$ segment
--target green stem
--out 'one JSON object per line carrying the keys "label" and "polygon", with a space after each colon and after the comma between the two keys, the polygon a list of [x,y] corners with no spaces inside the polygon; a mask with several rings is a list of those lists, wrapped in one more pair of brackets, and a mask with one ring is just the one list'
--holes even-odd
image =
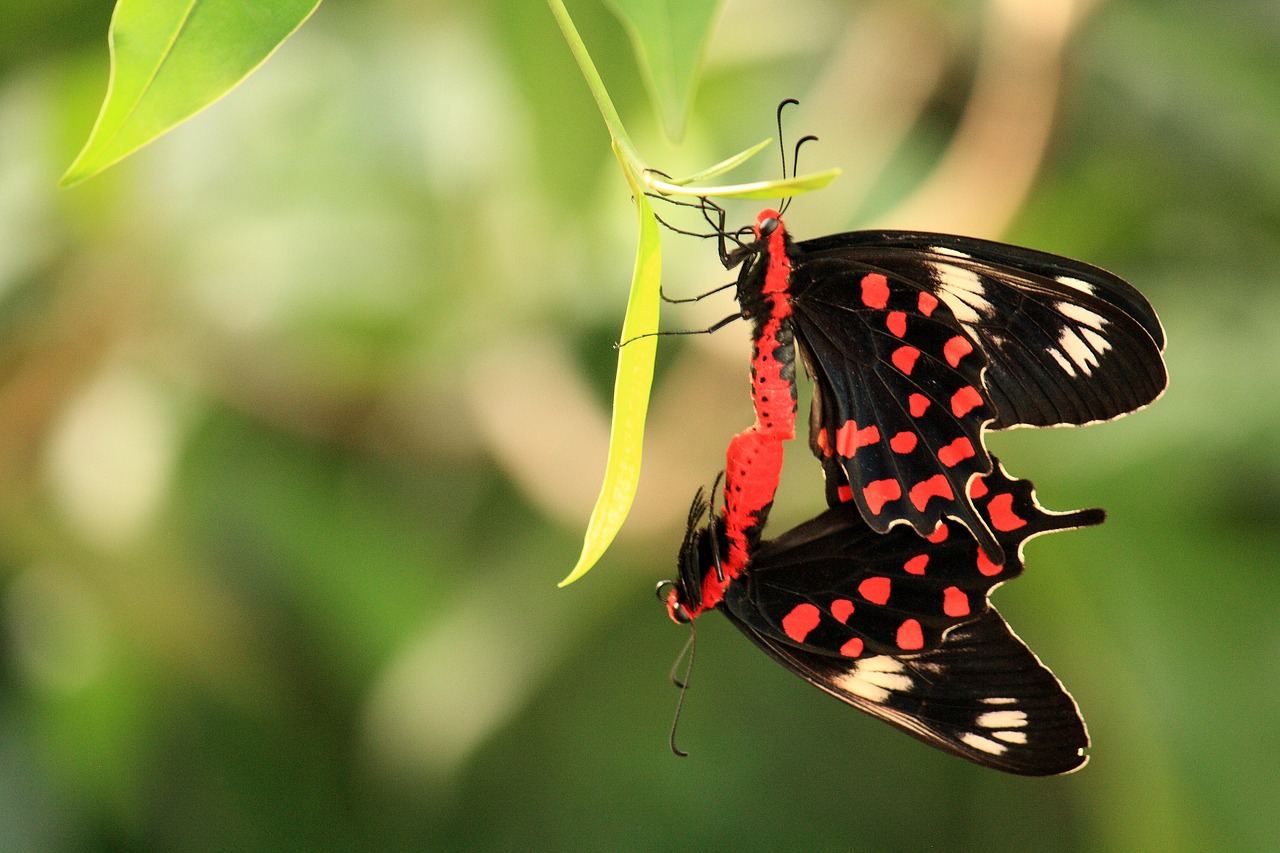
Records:
{"label": "green stem", "polygon": [[645,174],[647,166],[630,139],[582,40],[561,0],[548,0],[549,5],[576,60],[602,115],[614,143],[614,148],[624,166],[638,176]]}

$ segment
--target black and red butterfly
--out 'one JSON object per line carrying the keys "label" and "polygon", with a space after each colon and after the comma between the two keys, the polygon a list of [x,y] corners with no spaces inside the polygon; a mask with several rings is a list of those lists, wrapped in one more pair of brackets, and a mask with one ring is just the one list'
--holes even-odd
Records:
{"label": "black and red butterfly", "polygon": [[771,541],[750,537],[748,562],[729,575],[722,561],[730,540],[725,514],[711,513],[701,491],[695,497],[679,559],[679,578],[659,584],[672,619],[684,623],[714,607],[781,664],[824,691],[903,730],[929,744],[982,765],[1023,775],[1052,775],[1071,771],[1084,764],[1088,735],[1073,699],[987,602],[992,589],[1022,573],[1022,545],[1041,533],[1099,524],[1105,515],[1098,509],[1052,514],[1038,505],[1030,481],[1009,478],[996,461],[992,473],[975,477],[968,496],[1007,554],[1004,564],[995,564],[963,529],[925,540],[903,525],[882,534],[870,527],[853,504],[842,503]]}
{"label": "black and red butterfly", "polygon": [[[860,231],[795,242],[774,209],[759,213],[749,240],[721,254],[727,268],[741,267],[736,289],[740,311],[712,328],[740,317],[753,321],[753,382],[758,430],[781,441],[794,436],[796,350],[815,384],[810,420],[810,445],[823,464],[830,506],[852,501],[873,530],[880,532],[905,521],[922,537],[931,536],[948,517],[966,526],[993,561],[1006,559],[999,538],[975,509],[966,489],[973,478],[993,470],[983,431],[1021,426],[1081,425],[1115,418],[1153,402],[1166,388],[1163,328],[1148,301],[1122,278],[1088,264],[1046,253],[973,238],[916,232]],[[737,239],[718,226],[720,239]]]}

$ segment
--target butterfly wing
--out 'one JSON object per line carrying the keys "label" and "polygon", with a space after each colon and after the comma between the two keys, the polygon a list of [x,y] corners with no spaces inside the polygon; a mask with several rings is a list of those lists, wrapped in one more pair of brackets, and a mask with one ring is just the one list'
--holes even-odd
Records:
{"label": "butterfly wing", "polygon": [[1022,572],[1022,546],[1029,538],[1047,532],[1101,523],[1102,510],[1053,513],[1038,505],[1031,482],[1010,478],[997,462],[992,473],[976,480],[975,500],[1009,557],[1002,566],[990,562],[970,536],[944,528],[929,542],[902,527],[882,535],[874,532],[850,503],[836,506],[778,538],[759,545],[743,575],[728,588],[722,609],[733,623],[780,663],[825,691],[941,749],[997,769],[1032,775],[1064,773],[1081,765],[1088,736],[1072,699],[987,602],[991,589]]}
{"label": "butterfly wing", "polygon": [[792,314],[799,354],[815,383],[810,441],[827,474],[829,504],[853,500],[870,526],[882,533],[903,520],[920,536],[929,536],[946,517],[960,520],[997,561],[1003,559],[999,542],[981,520],[966,491],[971,478],[992,470],[982,437],[984,425],[996,415],[985,399],[982,381],[986,360],[946,305],[912,279],[834,254],[804,258],[792,269]]}
{"label": "butterfly wing", "polygon": [[[913,283],[945,303],[986,358],[985,388],[994,413],[993,430],[1017,426],[1079,425],[1113,419],[1155,401],[1168,383],[1162,355],[1165,340],[1160,321],[1146,298],[1123,279],[1097,267],[1060,256],[980,239],[920,232],[866,231],[830,236],[797,244],[805,263],[825,257],[861,264]],[[857,296],[845,293],[846,304]]]}
{"label": "butterfly wing", "polygon": [[725,591],[725,607],[737,620],[776,640],[827,654],[851,658],[884,654],[896,655],[938,648],[947,632],[986,613],[991,590],[1023,572],[1022,547],[1027,540],[1042,533],[1101,523],[1105,515],[1098,509],[1053,514],[1039,505],[1030,481],[1010,478],[997,462],[992,474],[977,479],[971,491],[985,521],[995,532],[1008,558],[996,564],[968,534],[942,526],[929,541],[902,527],[878,535],[866,524],[854,505],[840,504],[777,538],[758,544],[743,575]]}
{"label": "butterfly wing", "polygon": [[1023,775],[1052,775],[1070,772],[1085,764],[1089,738],[1076,704],[1057,679],[1013,633],[998,612],[989,608],[983,615],[952,630],[938,647],[910,656],[879,655],[852,660],[809,651],[760,632],[730,614],[731,621],[779,663],[829,694],[894,726],[932,746],[987,767]]}

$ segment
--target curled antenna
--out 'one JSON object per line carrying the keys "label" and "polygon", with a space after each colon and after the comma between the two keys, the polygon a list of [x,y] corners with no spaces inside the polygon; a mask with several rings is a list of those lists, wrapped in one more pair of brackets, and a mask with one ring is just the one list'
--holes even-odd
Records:
{"label": "curled antenna", "polygon": [[785,107],[793,104],[799,106],[799,101],[794,98],[787,98],[779,103],[776,113],[776,122],[782,166],[783,179],[787,179],[786,156],[783,128],[782,127],[782,114]]}
{"label": "curled antenna", "polygon": [[[787,98],[780,103],[777,110],[777,126],[783,179],[794,178],[798,173],[798,154],[802,145],[809,141],[816,141],[817,137],[813,135],[808,135],[798,140],[793,150],[791,169],[789,176],[787,166],[785,144],[783,140],[782,114],[785,107],[790,104],[799,104],[798,100],[791,98]],[[779,200],[778,209],[779,215],[785,213],[791,202],[792,196],[787,197]]]}
{"label": "curled antenna", "polygon": [[[810,134],[799,139],[794,146],[793,152],[791,173],[790,177],[795,178],[798,174],[798,157],[801,147],[806,143],[812,141],[818,141],[818,136]],[[779,208],[779,215],[785,213],[789,206],[794,196],[789,196],[781,202]]]}
{"label": "curled antenna", "polygon": [[[673,665],[671,672],[671,680],[680,690],[671,728],[669,740],[671,750],[677,757],[687,757],[689,753],[682,750],[678,747],[676,738],[678,725],[692,670],[696,651],[696,629],[694,624],[691,620],[689,638]],[[683,679],[679,678],[677,673],[680,664],[684,659],[687,653],[688,662]]]}
{"label": "curled antenna", "polygon": [[798,174],[798,155],[801,148],[805,143],[813,141],[813,142],[820,141],[818,136],[810,134],[799,139],[796,143],[793,150],[792,167],[792,173],[791,177],[795,178]]}

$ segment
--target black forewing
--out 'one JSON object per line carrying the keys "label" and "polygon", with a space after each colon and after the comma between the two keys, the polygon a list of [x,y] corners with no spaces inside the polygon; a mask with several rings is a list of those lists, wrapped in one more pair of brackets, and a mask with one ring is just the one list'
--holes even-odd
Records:
{"label": "black forewing", "polygon": [[[921,537],[929,535],[945,517],[955,518],[968,527],[996,560],[1002,559],[1000,546],[968,499],[965,488],[973,476],[991,471],[982,436],[984,425],[995,417],[995,411],[985,402],[982,381],[985,358],[950,311],[917,281],[834,253],[794,262],[791,279],[793,321],[800,355],[815,383],[811,417],[811,447],[823,462],[831,502],[854,500],[871,527],[883,533],[898,521],[907,521]],[[882,276],[881,297],[869,301],[865,296],[868,276]],[[849,494],[837,496],[838,487],[848,484]],[[955,350],[956,339],[966,341]]]}
{"label": "black forewing", "polygon": [[988,609],[981,617],[951,630],[939,647],[911,656],[880,656],[851,660],[820,654],[782,642],[758,631],[729,614],[730,620],[772,657],[807,681],[847,703],[885,721],[932,746],[988,767],[1022,775],[1052,775],[1074,771],[1088,760],[1083,753],[1090,741],[1075,702],[1057,679],[1014,634],[995,609]]}
{"label": "black forewing", "polygon": [[[937,295],[980,346],[987,360],[986,388],[995,416],[991,429],[1019,426],[1077,425],[1115,418],[1153,402],[1168,384],[1163,358],[1164,334],[1158,318],[1146,298],[1124,280],[1097,267],[1060,256],[973,238],[919,232],[863,231],[830,236],[797,243],[801,266],[821,258],[837,258],[891,273]],[[845,300],[857,299],[851,291]]]}

